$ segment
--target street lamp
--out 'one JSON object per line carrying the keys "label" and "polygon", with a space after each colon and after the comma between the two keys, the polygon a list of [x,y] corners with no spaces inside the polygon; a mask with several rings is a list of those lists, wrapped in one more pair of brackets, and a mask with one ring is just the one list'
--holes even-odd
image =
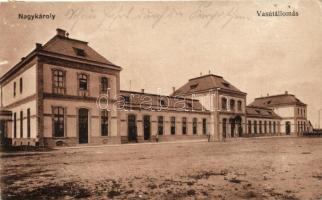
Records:
{"label": "street lamp", "polygon": [[319,109],[318,112],[319,116],[318,117],[319,122],[318,120],[318,128],[321,129],[320,122],[320,116],[322,109]]}

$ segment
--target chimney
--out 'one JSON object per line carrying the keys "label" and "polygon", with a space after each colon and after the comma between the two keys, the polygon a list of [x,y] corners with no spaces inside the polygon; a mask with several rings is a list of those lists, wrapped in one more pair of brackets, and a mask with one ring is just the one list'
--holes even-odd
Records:
{"label": "chimney", "polygon": [[288,91],[285,91],[286,96],[288,93]]}
{"label": "chimney", "polygon": [[175,92],[176,88],[174,87],[172,87],[173,93]]}
{"label": "chimney", "polygon": [[40,49],[42,46],[42,44],[38,43],[36,43],[36,49]]}
{"label": "chimney", "polygon": [[66,31],[62,29],[57,28],[56,31],[57,31],[57,35],[60,36],[65,37],[66,35]]}
{"label": "chimney", "polygon": [[141,93],[144,93],[146,91],[143,89],[141,89]]}
{"label": "chimney", "polygon": [[200,76],[202,76],[202,72],[200,72]]}
{"label": "chimney", "polygon": [[211,74],[211,73],[210,69],[208,73]]}
{"label": "chimney", "polygon": [[269,96],[269,93],[267,93],[267,96]]}
{"label": "chimney", "polygon": [[22,57],[21,60],[22,61],[26,58],[24,57]]}

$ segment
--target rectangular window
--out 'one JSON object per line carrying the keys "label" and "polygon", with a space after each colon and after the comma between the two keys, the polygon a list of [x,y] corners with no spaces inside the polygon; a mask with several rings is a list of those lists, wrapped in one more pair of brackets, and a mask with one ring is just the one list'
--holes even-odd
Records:
{"label": "rectangular window", "polygon": [[31,119],[30,112],[30,108],[28,108],[27,111],[27,136],[29,139],[31,134],[30,133],[30,119],[31,121],[30,117]]}
{"label": "rectangular window", "polygon": [[197,134],[197,118],[193,118],[193,122],[192,126],[193,130],[193,134]]}
{"label": "rectangular window", "polygon": [[64,137],[64,108],[62,107],[53,107],[53,137]]}
{"label": "rectangular window", "polygon": [[20,111],[20,138],[23,138],[23,111]]}
{"label": "rectangular window", "polygon": [[79,74],[79,79],[78,77],[79,81],[79,90],[84,90],[85,92],[88,88],[88,76],[85,74]]}
{"label": "rectangular window", "polygon": [[52,71],[53,75],[53,93],[58,94],[65,94],[66,89],[65,84],[65,72],[61,70],[55,69]]}
{"label": "rectangular window", "polygon": [[16,94],[16,82],[14,82],[13,89],[13,95],[15,98]]}
{"label": "rectangular window", "polygon": [[108,84],[108,78],[104,77],[102,77],[101,80],[101,93],[107,93],[109,85]]}
{"label": "rectangular window", "polygon": [[203,134],[207,134],[207,119],[205,118],[203,118],[203,123],[202,121],[203,125]]}
{"label": "rectangular window", "polygon": [[187,132],[187,121],[186,117],[183,117],[182,120],[182,134],[186,134]]}
{"label": "rectangular window", "polygon": [[108,111],[106,110],[102,110],[101,113],[101,136],[108,136]]}
{"label": "rectangular window", "polygon": [[262,134],[262,121],[259,121],[259,133]]}
{"label": "rectangular window", "polygon": [[248,134],[252,134],[252,126],[251,128],[252,125],[250,119],[248,122]]}
{"label": "rectangular window", "polygon": [[19,83],[20,85],[20,95],[23,91],[23,81],[21,76]]}
{"label": "rectangular window", "polygon": [[264,121],[264,133],[267,133],[267,121]]}
{"label": "rectangular window", "polygon": [[163,125],[164,127],[163,120],[163,116],[158,116],[158,135],[163,135]]}
{"label": "rectangular window", "polygon": [[175,117],[171,117],[171,121],[170,119],[171,123],[171,134],[174,135],[175,135],[176,129],[176,121]]}
{"label": "rectangular window", "polygon": [[13,121],[14,125],[13,130],[14,128],[13,132],[14,130],[14,138],[18,137],[17,136],[17,115],[18,114],[14,113],[14,117]]}
{"label": "rectangular window", "polygon": [[269,133],[272,133],[272,124],[270,120],[269,123]]}

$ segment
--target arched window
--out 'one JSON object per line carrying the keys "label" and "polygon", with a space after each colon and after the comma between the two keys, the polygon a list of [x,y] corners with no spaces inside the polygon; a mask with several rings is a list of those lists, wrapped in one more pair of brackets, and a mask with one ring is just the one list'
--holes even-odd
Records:
{"label": "arched window", "polygon": [[223,122],[222,127],[222,132],[224,137],[226,137],[226,134],[227,130],[226,132],[227,128],[227,120],[228,119],[224,118],[222,124]]}
{"label": "arched window", "polygon": [[230,109],[231,111],[235,111],[235,100],[231,99],[230,102]]}
{"label": "arched window", "polygon": [[163,135],[164,129],[163,131],[164,127],[164,117],[162,116],[158,116],[158,135]]}
{"label": "arched window", "polygon": [[276,133],[276,122],[274,120],[273,125],[273,133]]}
{"label": "arched window", "polygon": [[187,119],[188,118],[184,117],[182,119],[182,133],[184,136],[187,132]]}
{"label": "arched window", "polygon": [[101,136],[108,136],[108,111],[106,110],[102,110],[101,113]]}
{"label": "arched window", "polygon": [[202,122],[203,130],[203,134],[207,134],[207,119],[205,118],[203,118]]}
{"label": "arched window", "polygon": [[192,129],[193,127],[193,134],[197,134],[197,118],[193,118]]}
{"label": "arched window", "polygon": [[238,103],[238,111],[242,111],[242,101],[239,100]]}
{"label": "arched window", "polygon": [[[285,125],[285,129],[286,135],[290,135],[291,129],[291,125],[290,121],[286,121]],[[296,124],[293,125],[296,126]]]}
{"label": "arched window", "polygon": [[223,96],[221,100],[222,110],[227,110],[227,99],[224,97]]}
{"label": "arched window", "polygon": [[248,120],[248,121],[248,134],[252,134],[252,126],[251,128],[252,124],[250,120]]}

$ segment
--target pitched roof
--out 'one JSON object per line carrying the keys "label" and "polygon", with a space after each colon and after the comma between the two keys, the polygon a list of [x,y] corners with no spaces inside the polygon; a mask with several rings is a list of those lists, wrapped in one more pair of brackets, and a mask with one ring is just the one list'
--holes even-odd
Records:
{"label": "pitched roof", "polygon": [[276,95],[263,97],[256,98],[250,105],[251,106],[267,107],[271,107],[287,105],[297,105],[306,106],[306,104],[302,102],[292,94],[285,93],[285,94]]}
{"label": "pitched roof", "polygon": [[[60,29],[56,29],[57,34],[44,45],[36,43],[36,48],[32,51],[26,56],[22,58],[19,62],[8,71],[0,78],[0,82],[2,82],[13,74],[37,55],[42,55],[59,56],[68,59],[72,59],[81,62],[87,62],[93,65],[96,65],[102,67],[109,67],[117,70],[121,70],[122,68],[112,63],[102,56],[89,46],[88,47],[88,42],[83,41],[74,39],[68,37],[65,30]],[[81,54],[77,53],[81,50]]]}
{"label": "pitched roof", "polygon": [[246,117],[261,118],[279,119],[281,119],[281,117],[275,113],[272,109],[268,108],[259,107],[251,106],[246,106]]}
{"label": "pitched roof", "polygon": [[60,35],[62,34],[57,34],[50,40],[44,45],[41,48],[41,50],[49,52],[63,55],[73,57],[79,59],[88,60],[105,64],[115,66],[117,66],[111,62],[98,53],[88,45],[88,42],[83,41],[70,38],[66,36]]}
{"label": "pitched roof", "polygon": [[127,98],[127,100],[125,100],[126,107],[132,106],[131,107],[131,109],[155,110],[159,110],[160,108],[160,104],[164,104],[162,106],[162,110],[173,111],[194,111],[208,113],[208,112],[202,105],[198,100],[187,98],[181,98],[169,96],[153,94],[146,93],[140,92],[127,91],[121,90],[120,93],[123,98]]}
{"label": "pitched roof", "polygon": [[212,74],[208,74],[210,75],[206,75],[190,79],[187,83],[175,91],[172,95],[173,96],[177,96],[195,93],[208,91],[214,89],[219,88],[223,90],[229,91],[242,94],[247,94],[243,92],[242,92],[237,88],[224,79],[223,78],[223,77]]}

